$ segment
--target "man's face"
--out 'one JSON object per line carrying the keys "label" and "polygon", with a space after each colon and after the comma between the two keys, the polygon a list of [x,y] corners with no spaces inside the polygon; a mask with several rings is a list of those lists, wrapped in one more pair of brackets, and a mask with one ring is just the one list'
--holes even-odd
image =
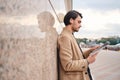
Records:
{"label": "man's face", "polygon": [[73,32],[78,32],[80,27],[81,27],[81,17],[79,16],[74,20],[73,21],[71,25],[72,25],[72,28]]}

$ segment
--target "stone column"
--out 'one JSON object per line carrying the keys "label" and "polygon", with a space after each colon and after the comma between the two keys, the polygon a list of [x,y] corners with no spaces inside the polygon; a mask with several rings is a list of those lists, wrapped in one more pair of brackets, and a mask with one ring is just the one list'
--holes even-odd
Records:
{"label": "stone column", "polygon": [[46,5],[48,6],[48,10],[49,8],[47,0],[0,0],[0,80],[57,80],[57,56],[56,49],[57,33],[53,26],[55,24],[55,20],[53,16],[50,12],[51,11],[46,10]]}

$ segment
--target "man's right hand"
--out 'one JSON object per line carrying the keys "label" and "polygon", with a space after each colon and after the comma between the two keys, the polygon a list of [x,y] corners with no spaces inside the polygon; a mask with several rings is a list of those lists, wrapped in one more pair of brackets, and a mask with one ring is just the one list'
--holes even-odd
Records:
{"label": "man's right hand", "polygon": [[90,64],[94,62],[95,62],[96,58],[96,57],[98,53],[96,53],[96,54],[88,56],[87,60],[89,64]]}

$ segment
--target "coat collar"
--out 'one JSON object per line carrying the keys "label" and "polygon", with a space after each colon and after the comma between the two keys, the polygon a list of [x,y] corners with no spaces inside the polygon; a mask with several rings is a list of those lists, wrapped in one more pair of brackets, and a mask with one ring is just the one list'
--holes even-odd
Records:
{"label": "coat collar", "polygon": [[73,35],[74,34],[65,27],[63,28],[63,32]]}

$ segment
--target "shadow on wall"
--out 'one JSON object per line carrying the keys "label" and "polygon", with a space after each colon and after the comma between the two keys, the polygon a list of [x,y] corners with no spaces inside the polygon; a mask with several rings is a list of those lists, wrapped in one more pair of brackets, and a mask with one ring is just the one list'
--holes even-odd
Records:
{"label": "shadow on wall", "polygon": [[50,12],[46,11],[43,11],[45,12],[41,12],[40,15],[39,13],[37,17],[39,26],[41,30],[46,32],[47,31],[53,30],[54,29],[53,26],[55,22],[55,20],[53,16]]}
{"label": "shadow on wall", "polygon": [[37,17],[40,30],[43,32],[45,32],[45,37],[44,42],[43,40],[44,45],[42,45],[44,52],[43,51],[44,59],[42,66],[42,76],[47,75],[47,78],[46,76],[41,78],[43,79],[41,80],[49,80],[47,79],[52,80],[57,80],[57,75],[58,77],[57,72],[58,74],[57,67],[57,38],[58,34],[55,28],[53,27],[55,23],[55,20],[53,16],[50,12],[46,11],[39,13]]}

